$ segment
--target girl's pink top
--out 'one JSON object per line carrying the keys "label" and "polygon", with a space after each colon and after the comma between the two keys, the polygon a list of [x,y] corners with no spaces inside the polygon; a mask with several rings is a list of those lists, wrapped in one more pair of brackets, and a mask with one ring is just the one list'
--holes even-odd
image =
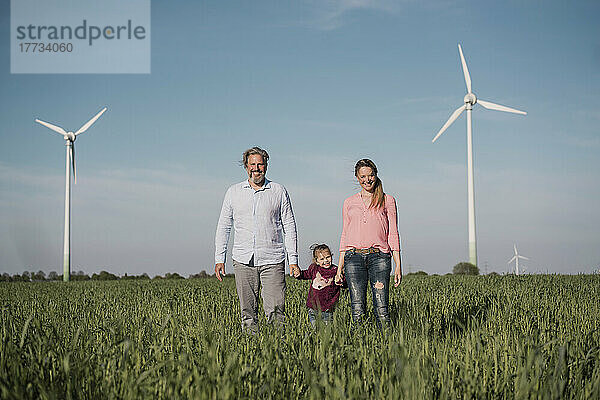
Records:
{"label": "girl's pink top", "polygon": [[396,202],[393,196],[385,194],[384,206],[379,208],[370,208],[363,202],[360,192],[344,200],[342,213],[343,221],[343,228],[340,243],[340,253],[353,248],[362,249],[373,247],[377,248],[381,251],[388,253],[391,251],[400,251],[400,242],[398,230],[398,223]]}

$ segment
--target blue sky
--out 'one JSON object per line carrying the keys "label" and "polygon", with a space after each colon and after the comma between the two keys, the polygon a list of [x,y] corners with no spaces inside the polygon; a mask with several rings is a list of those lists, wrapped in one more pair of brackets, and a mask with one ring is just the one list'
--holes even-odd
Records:
{"label": "blue sky", "polygon": [[64,143],[59,137],[33,121],[37,117],[74,131],[105,105],[110,109],[77,142],[78,182],[72,193],[72,269],[91,273],[104,269],[117,273],[187,274],[213,269],[214,231],[225,188],[245,178],[238,162],[243,150],[257,144],[271,153],[268,177],[288,187],[297,219],[302,267],[307,267],[310,243],[325,242],[337,251],[343,199],[359,190],[353,176],[354,161],[367,156],[377,163],[385,190],[398,199],[405,272],[422,269],[430,273],[446,273],[458,262],[467,259],[466,120],[462,115],[434,145],[431,140],[455,108],[459,107],[466,91],[456,45],[461,42],[477,97],[527,111],[527,117],[487,110],[476,104],[473,114],[476,212],[479,265],[485,271],[507,272],[514,242],[531,261],[522,263],[529,272],[573,273],[597,271],[600,265],[600,135],[600,26],[596,23],[600,3],[593,1],[423,2],[342,0],[282,2],[152,1],[151,74],[40,75],[10,73],[10,2],[0,1],[0,122],[0,272],[61,270],[64,190]]}

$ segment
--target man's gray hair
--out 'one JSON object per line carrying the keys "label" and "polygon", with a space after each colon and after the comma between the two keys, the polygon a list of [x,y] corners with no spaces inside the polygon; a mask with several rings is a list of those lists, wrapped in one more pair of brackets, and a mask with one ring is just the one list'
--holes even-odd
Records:
{"label": "man's gray hair", "polygon": [[247,168],[248,158],[252,155],[258,154],[262,156],[265,166],[268,162],[269,156],[266,150],[259,148],[261,147],[256,147],[256,146],[246,150],[243,154],[241,163],[244,168]]}

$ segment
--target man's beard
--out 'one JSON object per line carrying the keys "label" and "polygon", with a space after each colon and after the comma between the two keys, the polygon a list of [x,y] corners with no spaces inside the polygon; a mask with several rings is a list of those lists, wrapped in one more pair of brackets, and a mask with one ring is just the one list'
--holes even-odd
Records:
{"label": "man's beard", "polygon": [[265,174],[263,173],[258,174],[254,173],[252,173],[250,177],[250,178],[254,184],[258,185],[263,183],[265,179]]}

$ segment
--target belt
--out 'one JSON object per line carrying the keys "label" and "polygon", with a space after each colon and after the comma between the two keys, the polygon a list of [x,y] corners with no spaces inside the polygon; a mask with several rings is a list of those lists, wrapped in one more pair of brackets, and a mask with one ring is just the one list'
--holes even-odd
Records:
{"label": "belt", "polygon": [[350,250],[353,251],[359,254],[366,254],[379,253],[380,251],[379,249],[374,247],[369,247],[371,248],[363,249],[357,249],[355,248]]}

